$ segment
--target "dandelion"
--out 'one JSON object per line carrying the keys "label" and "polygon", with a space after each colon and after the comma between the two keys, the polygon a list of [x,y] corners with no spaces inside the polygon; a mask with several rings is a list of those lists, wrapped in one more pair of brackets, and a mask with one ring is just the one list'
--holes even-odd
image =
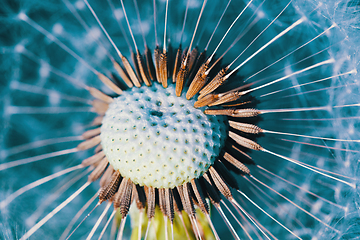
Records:
{"label": "dandelion", "polygon": [[358,235],[357,222],[356,174],[359,138],[356,130],[358,117],[356,35],[358,2],[325,3],[292,1],[183,1],[73,1],[63,0],[53,3],[32,2],[2,2],[2,71],[5,79],[2,90],[3,121],[0,172],[1,183],[0,200],[2,237],[6,239],[49,238],[60,239],[75,238],[194,239],[218,239],[232,235],[236,239],[296,239],[351,238]]}

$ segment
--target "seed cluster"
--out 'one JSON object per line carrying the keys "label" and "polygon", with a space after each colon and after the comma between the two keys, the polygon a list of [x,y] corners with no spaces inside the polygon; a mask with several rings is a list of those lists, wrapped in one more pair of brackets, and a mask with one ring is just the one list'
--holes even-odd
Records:
{"label": "seed cluster", "polygon": [[159,84],[154,84],[150,87],[144,86],[140,88],[133,88],[125,92],[111,103],[102,122],[101,133],[101,141],[108,160],[115,170],[119,170],[122,176],[130,179],[136,184],[158,188],[173,188],[200,176],[212,165],[219,154],[227,135],[227,125],[225,117],[219,116],[205,115],[202,109],[197,109],[193,107],[195,100],[188,100],[184,97],[175,96],[175,87],[171,85],[165,89]]}

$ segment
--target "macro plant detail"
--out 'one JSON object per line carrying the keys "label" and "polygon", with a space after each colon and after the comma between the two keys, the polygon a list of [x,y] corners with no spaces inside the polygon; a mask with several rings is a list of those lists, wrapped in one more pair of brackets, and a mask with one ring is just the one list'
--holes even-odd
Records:
{"label": "macro plant detail", "polygon": [[[221,239],[231,234],[235,239],[294,239],[351,238],[357,236],[357,161],[359,137],[356,130],[358,109],[357,50],[353,45],[354,33],[348,29],[356,29],[358,2],[342,2],[333,9],[342,11],[342,19],[353,18],[346,22],[328,12],[333,3],[289,1],[208,1],[188,0],[183,2],[165,1],[73,1],[63,0],[55,3],[4,2],[1,21],[6,27],[1,31],[2,57],[12,61],[3,61],[1,69],[9,80],[4,83],[3,116],[4,124],[0,168],[1,187],[0,200],[2,237],[26,239],[45,237],[57,239],[87,238],[134,239]],[[28,194],[33,194],[33,201],[28,201]]]}

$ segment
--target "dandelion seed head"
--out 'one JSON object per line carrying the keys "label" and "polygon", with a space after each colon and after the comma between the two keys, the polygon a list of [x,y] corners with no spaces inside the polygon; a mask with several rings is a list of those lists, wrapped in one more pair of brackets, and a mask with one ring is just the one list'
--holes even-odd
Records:
{"label": "dandelion seed head", "polygon": [[[279,76],[292,73],[312,63],[332,57],[337,61],[329,67],[323,67],[311,73],[292,77],[291,81],[282,83],[264,92],[301,84],[313,79],[353,70],[353,74],[334,78],[327,82],[297,88],[292,94],[300,94],[295,98],[282,98],[269,102],[260,103],[259,108],[267,109],[272,108],[335,105],[350,104],[358,101],[359,97],[358,77],[356,73],[359,60],[359,18],[357,1],[300,1],[294,1],[294,14],[286,12],[261,38],[250,47],[249,52],[253,52],[299,17],[306,16],[308,21],[273,45],[258,59],[239,71],[238,76],[248,76],[282,56],[289,46],[296,47],[335,23],[334,30],[325,33],[323,37],[288,59],[285,63],[270,68],[268,72],[275,72],[286,67]],[[105,92],[110,90],[100,84],[94,75],[82,64],[68,56],[52,42],[35,31],[25,23],[28,17],[42,24],[50,31],[58,18],[65,28],[58,36],[80,55],[106,71],[113,71],[102,49],[92,39],[100,36],[100,31],[90,34],[82,29],[62,4],[47,3],[38,5],[28,3],[22,6],[15,22],[4,24],[11,43],[3,44],[10,47],[6,49],[2,47],[3,58],[1,68],[9,82],[30,83],[56,89],[63,93],[89,99],[89,94],[53,73],[46,70],[42,76],[42,67],[23,54],[25,49],[33,51],[44,61],[68,74],[75,79],[90,86],[96,86]],[[339,229],[339,233],[334,232],[300,211],[280,197],[275,197],[275,202],[261,194],[262,202],[269,202],[266,209],[274,216],[285,220],[286,224],[301,237],[315,239],[332,238],[336,239],[356,237],[359,232],[359,211],[356,206],[359,202],[359,189],[350,189],[290,164],[280,163],[273,157],[265,157],[259,153],[250,153],[257,163],[303,187],[345,207],[345,211],[322,204],[308,195],[284,182],[272,180],[262,177],[276,190],[286,194],[306,208],[317,214],[322,220]],[[95,114],[88,113],[81,115],[73,113],[52,116],[22,115],[16,106],[28,102],[37,107],[78,106],[65,99],[51,96],[43,97],[10,88],[4,83],[0,83],[4,88],[3,108],[6,115],[0,146],[5,149],[21,144],[64,134],[80,134],[93,118]],[[355,117],[360,115],[359,108],[353,107],[345,109],[333,109],[326,111],[264,116],[259,126],[277,131],[300,129],[302,134],[347,139],[359,139],[359,120]],[[304,160],[308,163],[331,170],[336,170],[347,176],[356,177],[359,173],[359,154],[355,152],[337,150],[330,147],[353,150],[359,146],[352,143],[323,143],[329,148],[319,149],[302,144],[282,141],[278,144],[267,137],[258,139],[261,145],[274,147],[276,151],[292,158]],[[18,182],[18,175],[29,177],[29,181],[39,179],[59,166],[51,161],[21,170],[6,172],[0,179],[14,179],[6,186],[2,185],[0,199],[8,195],[11,191],[23,186]],[[267,1],[257,14],[261,19],[254,32],[249,32],[243,40],[224,58],[224,62],[232,61],[247,45],[277,14],[282,2]],[[84,203],[97,190],[93,188],[58,216],[43,230],[40,229],[37,236],[58,237],[69,221],[67,215],[73,214],[74,209],[79,209]],[[35,209],[41,204],[41,200],[56,184],[50,183],[44,188],[19,200],[23,204],[13,215],[18,215],[20,219],[25,219],[30,216],[29,209]],[[114,20],[110,25],[108,19],[113,16],[107,9],[101,9],[101,20],[108,21],[106,26],[120,48],[128,56],[128,49]],[[245,205],[259,221],[281,239],[290,237],[281,228],[249,205]],[[240,8],[232,8],[229,15],[221,24],[209,49],[215,46]],[[59,150],[63,146],[71,147],[71,145],[60,145],[35,150],[10,158],[10,160]],[[148,42],[151,47],[154,45],[152,15],[142,15],[142,23],[149,19]],[[88,156],[85,154],[57,159],[57,163],[66,166]],[[83,1],[74,1],[75,7],[80,10],[89,25],[96,26],[86,11]],[[95,218],[90,218],[76,236],[83,237],[95,222]],[[330,46],[324,52],[299,65],[291,66],[303,58]],[[214,218],[223,237],[229,234],[225,225],[220,223],[219,216],[214,213]],[[190,16],[194,17],[203,1],[191,1],[190,9],[196,10]],[[329,119],[322,121],[292,122],[286,119],[290,117],[300,119]],[[191,23],[187,23],[183,40],[189,42],[193,33],[188,31]],[[169,26],[181,30],[181,20],[169,21]],[[169,37],[172,41],[180,39],[179,31],[171,31]],[[123,21],[123,9],[117,9],[114,17]],[[206,23],[209,27],[203,33],[211,32],[215,24],[214,20]],[[162,17],[164,1],[157,1],[159,13]],[[158,33],[163,30],[163,20],[158,19]],[[249,195],[254,199],[260,198],[249,189]],[[322,89],[323,91],[305,94],[309,91]],[[178,4],[184,10],[186,1]],[[21,233],[25,232],[21,227],[14,230]],[[234,39],[237,35],[231,33],[229,39]],[[221,46],[219,53],[223,52],[227,47]],[[205,37],[198,43],[205,45]],[[267,71],[258,78],[267,77]],[[226,39],[226,44],[230,46],[231,40]],[[311,139],[302,141],[306,143],[312,143]],[[254,13],[256,8],[255,4],[251,8]],[[135,17],[130,23],[135,25]],[[69,189],[64,196],[71,194]],[[80,186],[74,185],[72,191]],[[5,230],[12,227],[4,225]],[[42,13],[50,18],[41,17]],[[315,6],[319,8],[311,13]],[[243,231],[237,226],[237,232]],[[113,50],[106,45],[109,52]],[[346,120],[341,118],[354,117]],[[33,201],[23,200],[33,198]],[[245,53],[244,58],[250,55]],[[56,207],[53,203],[50,208]],[[22,224],[23,220],[16,221]],[[215,13],[210,19],[215,18]]]}

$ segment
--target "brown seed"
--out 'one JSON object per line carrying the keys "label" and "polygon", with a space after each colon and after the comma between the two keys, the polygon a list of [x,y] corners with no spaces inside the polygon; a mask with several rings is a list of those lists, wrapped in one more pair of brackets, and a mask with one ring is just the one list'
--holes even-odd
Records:
{"label": "brown seed", "polygon": [[113,64],[113,65],[116,71],[117,71],[121,78],[129,88],[132,88],[134,86],[130,79],[129,80],[129,76],[126,73],[124,69],[121,67],[119,63],[114,60],[113,61],[112,60]]}
{"label": "brown seed", "polygon": [[134,65],[134,69],[135,69],[136,76],[140,84],[141,85],[143,81],[142,80],[140,72],[138,63],[137,58],[137,54],[135,52],[131,52],[131,58]]}
{"label": "brown seed", "polygon": [[122,90],[114,83],[107,77],[104,75],[100,73],[97,74],[99,75],[97,75],[100,80],[108,87],[113,91],[118,94],[120,95],[122,94]]}
{"label": "brown seed", "polygon": [[109,165],[102,177],[100,179],[100,186],[101,188],[108,184],[111,180],[111,177],[115,171],[112,166],[113,165]]}
{"label": "brown seed", "polygon": [[110,199],[117,191],[121,182],[122,178],[119,171],[116,171],[112,174],[110,182],[105,186],[101,188],[99,195],[99,199],[100,203]]}
{"label": "brown seed", "polygon": [[164,50],[160,55],[159,67],[160,67],[160,78],[163,87],[166,88],[167,88],[168,84],[168,65],[167,52]]}
{"label": "brown seed", "polygon": [[217,171],[211,166],[209,169],[209,172],[217,188],[221,193],[223,195],[228,199],[230,199],[232,198],[232,194],[230,189],[223,179],[221,177]]}
{"label": "brown seed", "polygon": [[250,174],[250,170],[248,169],[246,165],[245,165],[235,158],[229,154],[230,153],[225,152],[224,156],[223,156],[225,160],[232,164],[233,165],[238,169],[245,175],[245,174],[248,175]]}
{"label": "brown seed", "polygon": [[129,210],[132,200],[132,194],[133,184],[131,180],[130,179],[126,179],[124,178],[121,182],[120,186],[119,186],[118,190],[114,196],[114,200],[113,205],[115,209],[120,208],[120,213],[122,214],[122,218],[124,218],[127,214]]}
{"label": "brown seed", "polygon": [[159,207],[164,216],[166,216],[166,212],[165,199],[165,195],[164,190],[165,190],[163,187],[162,189],[158,189],[158,195],[159,203]]}
{"label": "brown seed", "polygon": [[156,74],[153,61],[150,50],[149,49],[147,45],[146,44],[145,51],[145,55],[144,53],[145,57],[147,66],[148,74],[148,75],[154,82],[156,79]]}
{"label": "brown seed", "polygon": [[169,219],[171,223],[173,223],[174,217],[174,213],[173,198],[173,194],[171,189],[167,188],[165,190],[165,196],[166,210],[167,216]]}
{"label": "brown seed", "polygon": [[222,94],[218,94],[219,98],[216,102],[210,103],[209,106],[214,106],[229,102],[232,102],[237,100],[242,96],[242,92],[230,92],[228,93]]}
{"label": "brown seed", "polygon": [[173,197],[173,195],[170,189],[166,188],[161,188],[163,189],[158,189],[159,195],[159,205],[161,212],[162,210],[163,215],[167,217],[172,222],[173,222],[174,216]]}
{"label": "brown seed", "polygon": [[180,68],[182,54],[181,43],[178,49],[176,54],[174,66],[172,78],[172,82],[174,83],[176,82],[176,78]]}
{"label": "brown seed", "polygon": [[177,75],[176,82],[175,92],[176,96],[180,97],[181,96],[184,85],[185,79],[187,75],[188,72],[187,65],[181,64],[180,70],[179,71]]}
{"label": "brown seed", "polygon": [[91,102],[93,106],[93,108],[96,113],[100,115],[105,115],[106,112],[109,106],[110,105],[102,101],[96,99]]}
{"label": "brown seed", "polygon": [[145,189],[147,204],[147,216],[150,221],[154,216],[155,214],[155,188],[151,187],[144,187]]}
{"label": "brown seed", "polygon": [[191,185],[194,193],[196,197],[198,203],[201,210],[202,211],[206,214],[209,214],[209,207],[205,199],[205,197],[203,193],[203,190],[198,180],[196,179],[192,179],[191,181]]}
{"label": "brown seed", "polygon": [[136,57],[138,66],[139,68],[140,75],[142,79],[147,86],[151,86],[152,84],[149,78],[148,73],[141,54],[140,53],[138,49],[137,50]]}
{"label": "brown seed", "polygon": [[91,124],[92,126],[96,126],[101,125],[103,118],[103,116],[99,116],[95,117]]}
{"label": "brown seed", "polygon": [[[247,109],[206,109],[204,112],[209,115],[224,115],[234,117],[244,117],[242,118],[249,117],[254,117],[260,114],[260,111],[256,109],[252,109],[251,108]],[[206,97],[209,96],[208,94]]]}
{"label": "brown seed", "polygon": [[141,87],[140,81],[139,80],[130,64],[127,59],[123,56],[122,55],[121,59],[125,68],[125,69],[131,80],[133,84],[137,87]]}
{"label": "brown seed", "polygon": [[107,159],[105,156],[100,162],[88,177],[88,181],[91,182],[93,182],[100,178],[100,177],[103,173],[108,165],[109,164]]}
{"label": "brown seed", "polygon": [[101,139],[99,134],[98,136],[96,136],[81,143],[77,146],[77,150],[78,149],[83,151],[91,148],[95,146],[101,142]]}
{"label": "brown seed", "polygon": [[199,99],[194,103],[194,107],[197,108],[203,107],[208,105],[218,100],[219,98],[217,94],[211,94],[207,95],[201,99]]}
{"label": "brown seed", "polygon": [[243,132],[254,134],[258,134],[262,132],[262,129],[255,125],[251,124],[243,123],[239,122],[229,121],[229,124],[231,127]]}
{"label": "brown seed", "polygon": [[263,150],[263,148],[257,143],[249,139],[238,135],[233,132],[229,131],[229,137],[231,138],[235,141],[240,145],[247,148],[254,150]]}
{"label": "brown seed", "polygon": [[188,90],[186,94],[186,97],[188,100],[192,98],[197,93],[198,93],[205,84],[207,79],[207,75],[205,73],[208,68],[208,64],[206,61],[200,68],[197,73],[195,77],[191,83]]}
{"label": "brown seed", "polygon": [[94,152],[97,153],[101,151],[102,151],[102,145],[100,144],[95,148]]}
{"label": "brown seed", "polygon": [[185,211],[189,216],[190,217],[195,218],[195,211],[194,204],[190,196],[190,191],[191,185],[188,184],[190,183],[186,183],[184,184],[178,187],[178,188],[180,196],[183,195],[182,199],[182,203]]}
{"label": "brown seed", "polygon": [[199,99],[203,98],[206,95],[213,92],[215,90],[225,82],[225,79],[223,78],[228,68],[223,68],[225,69],[221,69],[217,75],[200,91]]}
{"label": "brown seed", "polygon": [[124,193],[123,196],[120,206],[120,212],[122,215],[122,217],[126,216],[129,210],[131,204],[133,200],[132,195],[133,184],[131,180],[129,179],[128,178],[126,188]]}
{"label": "brown seed", "polygon": [[107,95],[95,88],[91,87],[88,88],[90,89],[88,89],[91,95],[95,98],[109,104],[113,102],[113,98]]}
{"label": "brown seed", "polygon": [[155,46],[157,47],[154,50],[155,66],[156,77],[158,82],[161,83],[163,82],[161,82],[160,69],[160,51],[159,46]]}
{"label": "brown seed", "polygon": [[81,164],[86,167],[87,166],[88,166],[92,165],[96,163],[105,157],[105,153],[102,151],[99,152],[88,158],[84,160],[83,160]]}
{"label": "brown seed", "polygon": [[99,135],[101,132],[101,128],[97,128],[89,130],[88,130],[82,134],[82,136],[84,139],[88,139],[95,136]]}

